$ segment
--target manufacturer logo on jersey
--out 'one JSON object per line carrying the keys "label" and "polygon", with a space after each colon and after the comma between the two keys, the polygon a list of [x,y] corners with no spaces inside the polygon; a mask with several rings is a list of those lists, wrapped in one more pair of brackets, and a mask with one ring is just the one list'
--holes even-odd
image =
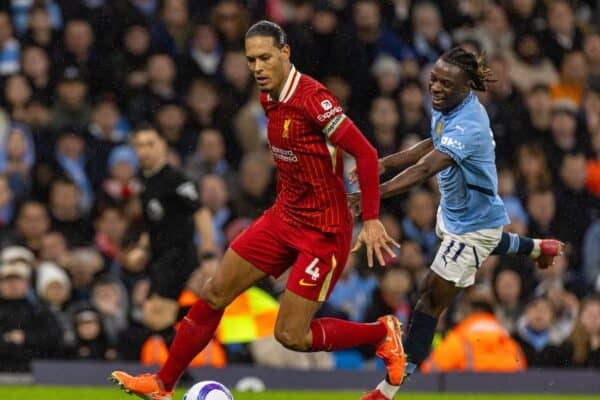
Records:
{"label": "manufacturer logo on jersey", "polygon": [[282,138],[289,138],[289,129],[292,123],[292,120],[290,119],[286,119],[284,120],[283,129]]}
{"label": "manufacturer logo on jersey", "polygon": [[306,282],[303,277],[303,279],[300,280],[299,283],[301,286],[312,287],[316,286],[318,284],[316,283]]}
{"label": "manufacturer logo on jersey", "polygon": [[436,136],[439,136],[444,127],[444,124],[442,120],[439,120],[435,128],[435,132]]}
{"label": "manufacturer logo on jersey", "polygon": [[147,207],[147,213],[150,219],[154,221],[158,221],[162,219],[164,216],[164,209],[159,200],[157,199],[152,199],[148,202]]}
{"label": "manufacturer logo on jersey", "polygon": [[326,111],[330,110],[333,106],[331,102],[330,101],[326,99],[327,100],[324,100],[320,103],[323,109]]}
{"label": "manufacturer logo on jersey", "polygon": [[198,199],[198,194],[195,185],[191,182],[184,182],[184,183],[177,187],[176,189],[176,193],[180,195],[180,196],[188,199],[192,201],[194,201]]}

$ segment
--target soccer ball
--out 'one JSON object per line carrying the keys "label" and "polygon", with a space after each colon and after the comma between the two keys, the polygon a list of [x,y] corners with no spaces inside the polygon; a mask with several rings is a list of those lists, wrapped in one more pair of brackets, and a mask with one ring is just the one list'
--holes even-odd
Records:
{"label": "soccer ball", "polygon": [[183,400],[233,400],[233,397],[229,390],[222,384],[218,382],[214,381],[202,381],[193,385],[184,395]]}

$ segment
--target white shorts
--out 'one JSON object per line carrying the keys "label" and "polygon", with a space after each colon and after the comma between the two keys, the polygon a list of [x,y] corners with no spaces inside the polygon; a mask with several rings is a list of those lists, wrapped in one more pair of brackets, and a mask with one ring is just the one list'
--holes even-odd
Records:
{"label": "white shorts", "polygon": [[447,231],[444,225],[440,210],[438,208],[437,218],[436,233],[442,241],[430,269],[447,281],[454,282],[456,287],[467,287],[472,286],[475,282],[475,276],[480,265],[491,253],[496,247],[501,239],[502,231],[502,227],[480,230],[463,234],[454,234]]}

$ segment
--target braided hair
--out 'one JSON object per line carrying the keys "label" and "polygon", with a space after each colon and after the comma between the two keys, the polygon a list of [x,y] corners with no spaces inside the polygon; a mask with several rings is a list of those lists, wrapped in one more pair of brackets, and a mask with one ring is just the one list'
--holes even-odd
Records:
{"label": "braided hair", "polygon": [[459,47],[455,47],[445,52],[441,57],[443,60],[459,67],[466,73],[469,79],[469,85],[473,90],[482,91],[486,91],[486,83],[495,82],[495,80],[491,78],[492,73],[490,69],[486,64],[485,53],[478,55],[470,53]]}

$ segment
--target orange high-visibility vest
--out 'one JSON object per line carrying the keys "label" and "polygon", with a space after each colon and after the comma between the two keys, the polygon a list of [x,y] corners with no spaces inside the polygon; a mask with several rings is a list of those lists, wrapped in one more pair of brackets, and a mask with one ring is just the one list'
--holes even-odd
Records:
{"label": "orange high-visibility vest", "polygon": [[426,373],[448,371],[497,372],[514,372],[526,370],[526,359],[519,345],[500,324],[492,314],[482,312],[474,314],[468,317],[451,330],[441,343],[421,366],[421,370]]}
{"label": "orange high-visibility vest", "polygon": [[[168,356],[168,348],[162,336],[158,335],[151,335],[144,343],[142,347],[140,360],[143,365],[158,365],[162,366],[165,362]],[[190,363],[190,367],[210,366],[220,368],[225,367],[227,363],[225,353],[222,347],[215,340],[211,340],[202,352],[197,355]]]}

